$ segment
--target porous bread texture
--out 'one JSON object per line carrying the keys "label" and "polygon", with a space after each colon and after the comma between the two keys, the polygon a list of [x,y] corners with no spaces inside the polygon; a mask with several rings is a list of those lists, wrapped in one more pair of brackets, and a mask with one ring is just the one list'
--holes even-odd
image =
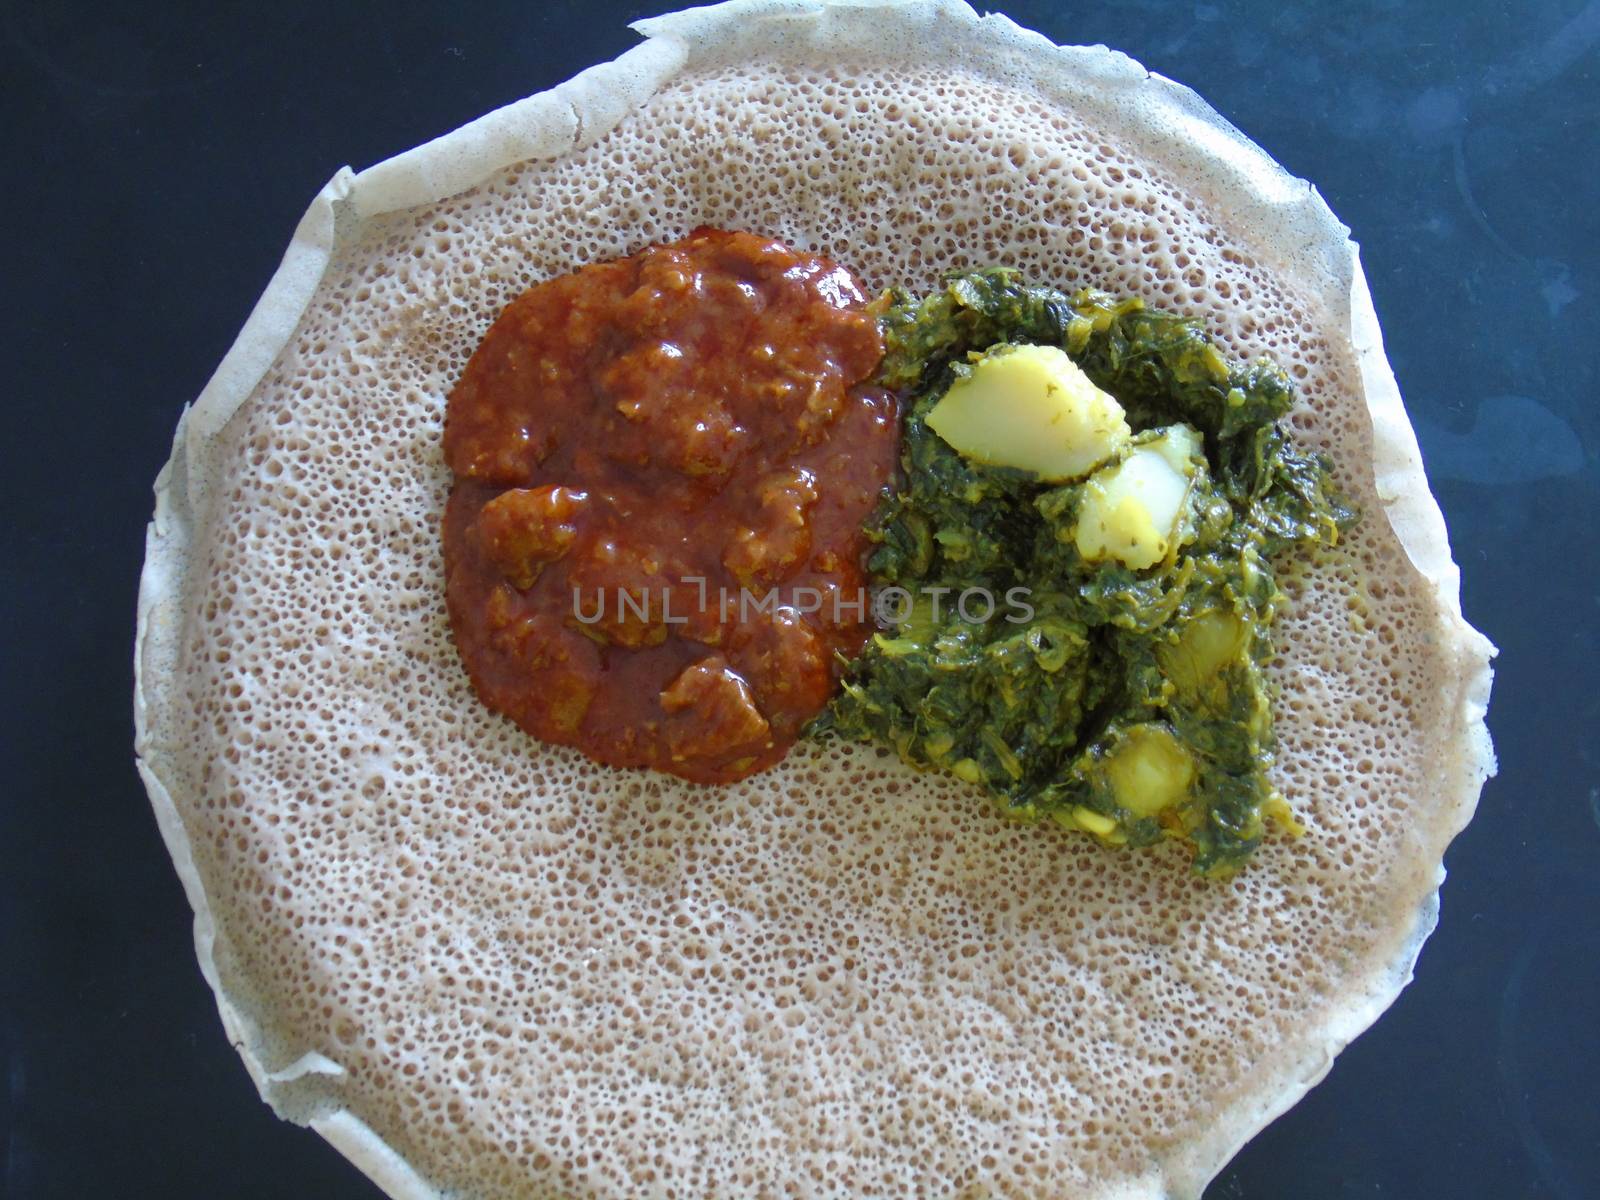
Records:
{"label": "porous bread texture", "polygon": [[[807,1195],[1193,1197],[1243,1140],[1296,1099],[1398,992],[1433,921],[1443,848],[1467,819],[1492,760],[1482,724],[1491,647],[1461,621],[1451,560],[1346,234],[1306,185],[1290,179],[1189,93],[1104,50],[1065,49],[954,4],[752,3],[642,22],[651,40],[623,61],[324,191],[232,355],[180,426],[149,537],[136,661],[139,765],[196,915],[197,950],[227,1027],[263,1095],[286,1118],[312,1123],[392,1195],[680,1197]],[[1338,552],[1283,568],[1277,781],[1309,832],[1271,840],[1233,882],[1196,880],[1178,848],[1118,854],[1056,828],[1011,826],[974,790],[865,746],[800,746],[778,769],[723,789],[606,768],[529,738],[477,702],[447,634],[438,531],[449,480],[439,449],[445,395],[492,318],[530,283],[705,224],[762,231],[838,258],[874,286],[930,287],[946,269],[1002,263],[1068,289],[1088,284],[1202,317],[1236,355],[1272,354],[1300,383],[1295,438],[1329,451],[1366,517]]]}

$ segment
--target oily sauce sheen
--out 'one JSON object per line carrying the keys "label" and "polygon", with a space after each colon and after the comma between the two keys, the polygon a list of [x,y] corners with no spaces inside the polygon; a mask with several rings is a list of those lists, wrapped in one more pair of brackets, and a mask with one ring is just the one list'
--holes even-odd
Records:
{"label": "oily sauce sheen", "polygon": [[653,767],[700,782],[729,782],[776,763],[833,692],[839,658],[859,652],[867,632],[862,527],[896,468],[898,424],[892,395],[869,385],[883,355],[882,337],[859,283],[842,266],[755,235],[699,229],[686,240],[550,280],[525,292],[494,322],[449,398],[443,444],[455,481],[443,524],[448,608],[455,640],[480,698],[538,738],[576,746],[604,764]]}

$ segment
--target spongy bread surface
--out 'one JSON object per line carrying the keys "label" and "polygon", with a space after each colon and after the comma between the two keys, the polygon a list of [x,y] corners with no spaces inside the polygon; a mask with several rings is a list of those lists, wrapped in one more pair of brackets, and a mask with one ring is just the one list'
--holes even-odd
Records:
{"label": "spongy bread surface", "polygon": [[[313,1123],[395,1196],[1193,1196],[1245,1138],[1298,1097],[1401,987],[1432,920],[1444,846],[1465,821],[1492,761],[1482,725],[1491,648],[1460,619],[1454,570],[1345,232],[1317,199],[1186,92],[1106,50],[1063,49],[955,4],[740,3],[641,23],[650,40],[626,59],[324,191],[235,350],[184,422],[160,485],[141,600],[138,705],[141,769],[194,908],[201,964],[261,1093],[286,1117]],[[1271,841],[1232,883],[1193,879],[1179,850],[1113,854],[1067,832],[1009,825],[973,790],[865,747],[800,745],[778,769],[722,789],[605,768],[532,740],[476,701],[447,634],[438,530],[450,476],[439,454],[444,397],[493,317],[531,283],[704,225],[763,231],[846,262],[872,286],[930,287],[946,269],[1002,263],[1068,289],[1087,284],[1199,316],[1239,355],[1272,354],[1300,383],[1293,435],[1330,451],[1366,518],[1337,553],[1283,569],[1277,781],[1309,833]]]}

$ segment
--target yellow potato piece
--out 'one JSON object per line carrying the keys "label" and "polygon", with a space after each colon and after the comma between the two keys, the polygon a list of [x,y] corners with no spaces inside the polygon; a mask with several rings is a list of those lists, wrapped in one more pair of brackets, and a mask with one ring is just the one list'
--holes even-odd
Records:
{"label": "yellow potato piece", "polygon": [[1188,796],[1196,775],[1193,757],[1170,733],[1158,725],[1138,725],[1131,730],[1106,763],[1106,775],[1118,804],[1139,817],[1149,817],[1184,800]]}
{"label": "yellow potato piece", "polygon": [[1242,661],[1250,641],[1250,630],[1231,612],[1215,610],[1202,613],[1186,622],[1176,644],[1163,649],[1159,656],[1163,673],[1178,689],[1182,696],[1192,702],[1198,700],[1219,702],[1226,699],[1226,689],[1211,686],[1222,670],[1231,663]]}
{"label": "yellow potato piece", "polygon": [[1119,402],[1096,387],[1064,351],[1054,346],[1020,345],[997,348],[974,362],[970,375],[957,379],[927,415],[926,424],[961,455],[981,463],[1030,471],[1046,482],[1061,482],[1082,477],[1114,455],[1132,436]]}
{"label": "yellow potato piece", "polygon": [[1148,568],[1165,558],[1179,534],[1180,516],[1195,471],[1191,456],[1201,453],[1199,434],[1185,425],[1172,426],[1163,437],[1135,447],[1120,463],[1096,472],[1086,484],[1073,538],[1080,554],[1090,563],[1113,558],[1136,570]]}

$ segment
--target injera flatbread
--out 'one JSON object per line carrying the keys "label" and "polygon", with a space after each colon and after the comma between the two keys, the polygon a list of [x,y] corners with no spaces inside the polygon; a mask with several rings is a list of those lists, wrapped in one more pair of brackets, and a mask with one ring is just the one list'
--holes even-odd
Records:
{"label": "injera flatbread", "polygon": [[[633,52],[364,172],[341,171],[313,202],[269,288],[205,391],[185,412],[158,489],[138,612],[137,755],[160,825],[193,907],[200,965],[260,1093],[282,1116],[314,1126],[393,1196],[1194,1196],[1245,1139],[1296,1100],[1402,988],[1435,917],[1443,849],[1468,818],[1493,760],[1483,724],[1492,648],[1461,619],[1456,569],[1383,348],[1354,245],[1310,186],[1290,177],[1190,92],[1103,48],[1066,48],[949,0],[875,4],[764,0],[645,20]],[[800,746],[780,768],[726,789],[602,768],[528,738],[475,700],[447,635],[437,523],[450,480],[438,447],[445,394],[492,318],[531,282],[681,235],[700,223],[762,231],[839,258],[873,286],[929,287],[946,269],[1005,263],[1067,289],[1089,284],[1203,317],[1236,354],[1272,353],[1300,382],[1294,437],[1330,451],[1366,518],[1338,553],[1283,568],[1277,781],[1309,832],[1271,840],[1234,882],[1195,879],[1178,847],[1116,854],[1068,832],[1007,824],[974,790],[867,747]]]}

